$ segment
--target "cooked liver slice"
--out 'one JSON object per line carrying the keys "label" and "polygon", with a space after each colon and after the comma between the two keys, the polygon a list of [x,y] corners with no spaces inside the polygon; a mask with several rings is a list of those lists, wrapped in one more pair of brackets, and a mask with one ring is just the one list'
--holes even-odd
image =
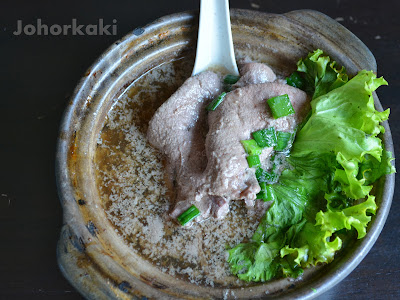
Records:
{"label": "cooked liver slice", "polygon": [[238,82],[234,86],[234,88],[239,88],[251,84],[255,84],[268,82],[272,82],[276,80],[276,76],[270,67],[262,63],[256,63],[248,63],[240,66],[240,72],[242,75]]}
{"label": "cooked liver slice", "polygon": [[[207,113],[205,107],[209,102],[221,93],[222,87],[221,79],[217,74],[207,71],[193,77],[188,78],[184,83],[156,112],[149,123],[147,135],[148,139],[151,144],[165,155],[167,162],[167,171],[172,184],[176,190],[176,203],[177,207],[183,206],[183,211],[189,207],[188,203],[180,203],[182,200],[187,198],[188,192],[195,182],[189,183],[200,177],[207,163],[207,158],[205,152],[205,139],[208,129],[206,118]],[[200,209],[199,205],[195,205]]]}
{"label": "cooked liver slice", "polygon": [[[308,102],[306,94],[302,91],[286,85],[275,82],[251,85],[230,92],[217,110],[209,113],[208,118],[209,129],[206,140],[206,151],[208,163],[204,173],[207,179],[204,189],[204,193],[210,195],[217,195],[227,200],[236,199],[244,199],[248,205],[253,205],[252,201],[256,199],[256,195],[260,190],[254,174],[254,169],[249,169],[245,152],[240,142],[242,140],[250,139],[252,132],[265,128],[272,127],[280,131],[293,131],[303,115],[303,108]],[[283,94],[288,94],[294,108],[298,114],[277,119],[273,118],[265,100]]]}
{"label": "cooked liver slice", "polygon": [[[303,91],[278,82],[265,82],[265,80],[275,80],[276,76],[268,66],[255,63],[251,63],[240,68],[244,73],[236,85],[247,84],[228,93],[224,100],[215,111],[206,113],[205,106],[222,91],[221,79],[217,74],[210,72],[205,72],[197,76],[189,78],[178,91],[159,108],[150,122],[148,133],[149,143],[166,155],[169,174],[176,183],[176,192],[175,206],[171,213],[171,217],[177,217],[193,203],[202,213],[201,219],[211,215],[218,218],[224,217],[229,210],[229,201],[235,199],[243,199],[249,207],[253,205],[260,188],[254,174],[254,169],[248,167],[245,151],[239,141],[251,138],[251,133],[258,130],[272,126],[281,131],[292,131],[303,118],[309,109],[309,99]],[[296,112],[295,115],[274,119],[266,103],[266,99],[287,93]],[[268,159],[272,149],[264,149],[263,157]],[[260,81],[265,83],[253,84]]]}

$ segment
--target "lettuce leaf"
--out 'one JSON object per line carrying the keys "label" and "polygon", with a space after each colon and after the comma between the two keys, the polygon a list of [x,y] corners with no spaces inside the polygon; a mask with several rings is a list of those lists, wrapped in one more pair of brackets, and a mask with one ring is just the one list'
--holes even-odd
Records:
{"label": "lettuce leaf", "polygon": [[364,184],[369,185],[376,181],[381,177],[386,174],[396,173],[391,161],[395,159],[392,157],[392,153],[388,151],[383,151],[382,156],[380,161],[373,157],[369,155],[365,155],[363,162],[360,164],[359,169],[358,177],[366,179]]}
{"label": "lettuce leaf", "polygon": [[329,210],[325,212],[320,211],[316,216],[316,225],[321,225],[321,229],[333,233],[340,230],[345,229],[349,230],[353,227],[357,230],[359,239],[364,237],[366,234],[366,228],[372,217],[366,214],[376,214],[377,206],[375,202],[375,197],[369,194],[367,200],[361,203],[344,209],[340,211],[335,211]]}
{"label": "lettuce leaf", "polygon": [[311,53],[304,59],[300,59],[297,65],[297,71],[304,73],[305,81],[306,83],[304,89],[309,93],[313,95],[313,99],[327,93],[332,90],[345,84],[348,80],[348,76],[344,67],[340,68],[341,69],[336,68],[336,62],[331,60],[329,56],[323,55],[323,50],[318,49]]}
{"label": "lettuce leaf", "polygon": [[[341,87],[336,89],[331,92],[313,100],[311,104],[312,113],[311,116],[298,134],[292,150],[292,155],[303,155],[312,151],[321,152],[326,152],[333,151],[337,153],[341,152],[346,159],[357,159],[360,161],[365,154],[369,154],[379,160],[382,153],[382,141],[376,135],[383,131],[383,126],[379,125],[380,122],[387,120],[390,110],[383,112],[376,111],[374,107],[371,108],[371,100],[373,106],[373,100],[372,93],[379,86],[388,83],[382,78],[376,78],[376,75],[370,71],[362,71],[346,84]],[[308,147],[311,143],[314,147]]]}
{"label": "lettuce leaf", "polygon": [[304,73],[308,88],[314,93],[311,105],[311,114],[297,134],[288,162],[292,167],[282,172],[279,182],[270,186],[275,200],[261,221],[250,242],[240,244],[228,251],[229,255],[228,261],[233,274],[246,281],[264,282],[273,278],[285,276],[296,277],[302,273],[304,268],[321,263],[328,263],[332,261],[336,252],[342,248],[342,241],[335,233],[339,231],[356,229],[359,239],[365,236],[367,226],[376,210],[375,197],[369,194],[372,188],[372,184],[382,176],[395,172],[391,162],[393,159],[391,153],[384,150],[379,134],[384,132],[381,122],[387,120],[390,111],[379,112],[375,109],[372,94],[379,86],[388,84],[383,78],[377,78],[373,72],[361,71],[349,81],[344,68],[336,68],[336,64],[319,49],[305,59],[298,62],[298,70]]}
{"label": "lettuce leaf", "polygon": [[337,160],[344,169],[338,169],[335,171],[335,175],[334,179],[340,183],[341,183],[343,190],[348,197],[355,199],[363,198],[368,195],[372,188],[372,185],[366,186],[365,183],[365,178],[357,179],[357,176],[359,172],[358,161],[354,159],[350,160],[346,160],[342,153],[338,153]]}
{"label": "lettuce leaf", "polygon": [[293,254],[297,254],[295,260],[301,267],[305,268],[321,263],[330,263],[334,258],[334,253],[342,247],[342,240],[337,236],[333,241],[329,241],[333,233],[327,230],[322,230],[321,226],[315,226],[312,222],[307,222],[302,231],[300,231],[296,240],[291,245],[289,244],[284,247],[281,251],[281,257]]}

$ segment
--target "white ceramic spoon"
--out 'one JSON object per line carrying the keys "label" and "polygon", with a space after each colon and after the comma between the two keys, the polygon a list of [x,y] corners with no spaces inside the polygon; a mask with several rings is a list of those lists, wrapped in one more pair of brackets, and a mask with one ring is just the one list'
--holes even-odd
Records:
{"label": "white ceramic spoon", "polygon": [[239,75],[234,53],[231,30],[229,7],[229,3],[228,0],[201,0],[198,37],[195,63],[192,76],[202,72],[208,69],[216,69],[228,74]]}

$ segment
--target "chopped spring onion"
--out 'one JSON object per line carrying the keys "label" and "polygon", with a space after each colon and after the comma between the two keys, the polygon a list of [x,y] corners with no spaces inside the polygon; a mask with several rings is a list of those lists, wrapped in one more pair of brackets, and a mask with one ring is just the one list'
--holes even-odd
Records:
{"label": "chopped spring onion", "polygon": [[276,161],[277,159],[277,155],[275,154],[273,154],[270,159],[270,160],[272,163],[271,171],[274,172],[276,170],[277,166],[278,165]]}
{"label": "chopped spring onion", "polygon": [[240,76],[232,75],[233,74],[229,74],[225,76],[224,81],[225,84],[235,84],[240,78]]}
{"label": "chopped spring onion", "polygon": [[244,148],[246,153],[250,155],[258,155],[262,153],[262,148],[259,146],[258,145],[256,141],[252,139],[248,140],[242,140],[241,143],[242,144]]}
{"label": "chopped spring onion", "polygon": [[295,113],[295,112],[291,103],[288,94],[278,96],[268,99],[267,102],[272,112],[273,117],[276,119],[293,114]]}
{"label": "chopped spring onion", "polygon": [[267,201],[271,201],[275,200],[275,196],[274,191],[271,185],[267,185],[265,189],[267,196],[266,202]]}
{"label": "chopped spring onion", "polygon": [[303,78],[302,77],[299,72],[295,71],[288,77],[286,79],[287,84],[294,87],[301,89],[303,89],[305,84],[305,82]]}
{"label": "chopped spring onion", "polygon": [[260,199],[266,201],[268,200],[266,200],[268,196],[265,190],[266,190],[267,184],[264,182],[260,182],[259,184],[260,188],[260,192],[256,194],[256,199]]}
{"label": "chopped spring onion", "polygon": [[193,205],[191,205],[187,210],[177,217],[177,219],[180,223],[182,226],[193,220],[195,218],[200,215],[200,211]]}
{"label": "chopped spring onion", "polygon": [[271,163],[272,161],[272,165],[270,171],[270,172],[274,173],[278,173],[278,169],[280,165],[281,165],[285,158],[281,156],[283,155],[281,154],[288,154],[286,153],[282,153],[276,152],[270,159]]}
{"label": "chopped spring onion", "polygon": [[272,184],[277,182],[278,178],[277,174],[273,173],[270,173],[264,170],[260,167],[259,166],[256,170],[255,175],[256,173],[256,177],[259,183],[265,182],[269,184]]}
{"label": "chopped spring onion", "polygon": [[260,159],[258,155],[250,155],[246,157],[249,167],[253,167],[260,166],[261,164]]}
{"label": "chopped spring onion", "polygon": [[267,197],[268,197],[266,193],[264,193],[266,192],[261,190],[258,194],[257,192],[256,199],[258,200],[262,200],[266,202],[267,200],[268,202]]}
{"label": "chopped spring onion", "polygon": [[224,99],[226,95],[226,92],[223,92],[212,101],[206,108],[209,111],[213,111],[221,104]]}
{"label": "chopped spring onion", "polygon": [[232,85],[228,84],[224,84],[223,86],[223,90],[228,93],[228,92],[232,91]]}
{"label": "chopped spring onion", "polygon": [[261,190],[257,195],[257,199],[260,199],[264,201],[271,201],[275,199],[275,194],[274,196],[273,190],[271,186],[264,182],[260,182],[262,183],[259,183]]}
{"label": "chopped spring onion", "polygon": [[284,132],[278,131],[277,134],[277,144],[274,149],[276,151],[282,151],[286,150],[291,147],[292,139],[292,138],[294,134],[289,132]]}
{"label": "chopped spring onion", "polygon": [[260,147],[272,147],[276,145],[277,143],[277,138],[276,133],[274,127],[270,127],[270,128],[260,130],[252,133],[254,139]]}

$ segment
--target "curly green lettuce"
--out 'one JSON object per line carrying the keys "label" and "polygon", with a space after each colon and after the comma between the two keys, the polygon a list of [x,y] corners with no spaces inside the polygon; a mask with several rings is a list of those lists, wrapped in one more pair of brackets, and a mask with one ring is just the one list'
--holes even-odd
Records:
{"label": "curly green lettuce", "polygon": [[392,154],[385,150],[379,134],[384,132],[384,128],[380,123],[388,119],[389,109],[383,112],[376,111],[372,94],[379,86],[388,84],[383,78],[379,78],[371,71],[361,71],[349,81],[344,68],[336,68],[336,64],[319,49],[298,62],[298,71],[303,72],[306,83],[305,89],[312,92],[311,115],[298,132],[288,162],[293,167],[283,172],[278,183],[271,185],[274,201],[266,213],[249,243],[242,243],[229,250],[229,263],[233,274],[245,281],[264,282],[276,277],[297,277],[302,273],[303,269],[321,263],[328,263],[332,261],[336,252],[341,249],[343,243],[337,232],[352,234],[355,230],[360,238],[364,237],[372,215],[377,209],[374,196],[370,194],[374,182],[384,175],[396,172],[391,162]]}
{"label": "curly green lettuce", "polygon": [[318,49],[311,53],[304,59],[300,59],[297,64],[297,70],[303,73],[305,82],[304,90],[313,96],[314,99],[332,90],[345,84],[348,80],[348,76],[344,67],[340,68],[340,69],[336,67],[336,62],[331,60],[329,56],[323,55],[323,50]]}

